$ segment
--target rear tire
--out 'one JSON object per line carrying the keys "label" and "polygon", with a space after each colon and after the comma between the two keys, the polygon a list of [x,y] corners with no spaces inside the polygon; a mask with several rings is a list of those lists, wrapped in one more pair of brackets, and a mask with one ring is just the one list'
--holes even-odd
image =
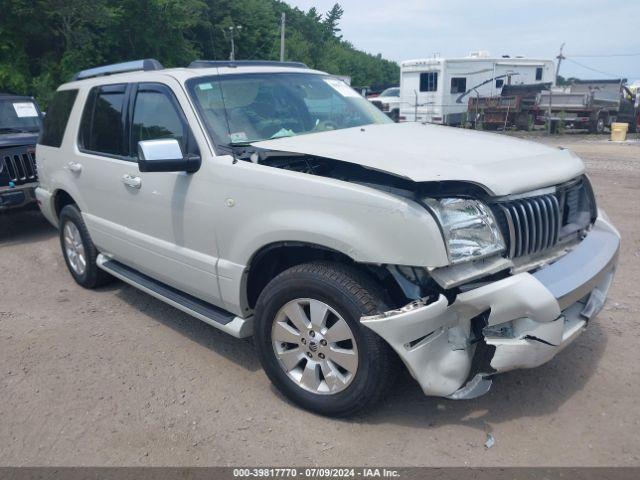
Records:
{"label": "rear tire", "polygon": [[606,122],[605,118],[603,115],[599,115],[597,119],[591,123],[589,130],[590,130],[590,133],[598,134],[602,134],[605,132]]}
{"label": "rear tire", "polygon": [[[296,404],[306,409],[323,415],[348,416],[377,402],[389,388],[397,365],[395,354],[384,340],[360,323],[360,317],[379,313],[388,309],[382,299],[384,295],[376,284],[366,276],[352,268],[338,263],[314,262],[292,267],[274,278],[261,293],[256,306],[255,339],[259,357],[266,374],[279,391]],[[291,364],[283,355],[292,357]],[[318,318],[324,319],[320,327]],[[350,339],[334,342],[340,338]]]}
{"label": "rear tire", "polygon": [[80,211],[76,205],[72,204],[64,207],[61,211],[59,217],[59,233],[62,252],[69,271],[76,282],[83,287],[91,289],[104,285],[112,281],[113,277],[104,271],[98,268],[96,261],[98,251],[92,241],[81,215]]}

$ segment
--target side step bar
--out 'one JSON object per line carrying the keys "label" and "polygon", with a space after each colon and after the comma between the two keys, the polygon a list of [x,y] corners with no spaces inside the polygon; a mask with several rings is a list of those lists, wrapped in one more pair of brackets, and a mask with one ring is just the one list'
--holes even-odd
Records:
{"label": "side step bar", "polygon": [[237,338],[244,338],[253,335],[253,321],[251,317],[244,319],[235,316],[222,309],[156,280],[106,256],[99,254],[97,258],[98,267],[121,280],[174,307],[196,318]]}

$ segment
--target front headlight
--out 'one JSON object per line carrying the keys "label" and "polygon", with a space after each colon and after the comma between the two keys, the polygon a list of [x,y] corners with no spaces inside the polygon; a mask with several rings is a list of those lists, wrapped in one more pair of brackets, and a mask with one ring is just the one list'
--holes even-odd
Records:
{"label": "front headlight", "polygon": [[477,259],[501,252],[505,249],[505,243],[502,237],[500,230],[490,209],[480,201],[462,198],[449,198],[435,199],[429,198],[424,201],[431,208],[442,228],[446,243],[450,262],[455,263]]}

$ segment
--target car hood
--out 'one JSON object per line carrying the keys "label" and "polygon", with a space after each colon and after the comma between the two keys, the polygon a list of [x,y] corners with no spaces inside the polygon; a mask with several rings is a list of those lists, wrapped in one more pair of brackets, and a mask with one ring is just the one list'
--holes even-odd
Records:
{"label": "car hood", "polygon": [[493,195],[505,195],[524,192],[560,183],[584,173],[584,163],[570,151],[551,147],[498,134],[420,123],[402,123],[373,125],[288,137],[258,142],[251,144],[259,148],[317,156],[352,163],[419,182],[446,181],[463,181],[481,185]]}
{"label": "car hood", "polygon": [[0,148],[4,148],[16,146],[33,145],[35,146],[38,138],[38,132],[21,132],[19,133],[4,133],[0,134]]}

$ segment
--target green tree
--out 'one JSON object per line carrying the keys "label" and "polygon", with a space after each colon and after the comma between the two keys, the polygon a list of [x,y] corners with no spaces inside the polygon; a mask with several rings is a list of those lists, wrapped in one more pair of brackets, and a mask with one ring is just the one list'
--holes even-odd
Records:
{"label": "green tree", "polygon": [[6,90],[35,96],[44,108],[58,85],[70,79],[74,72],[94,66],[142,58],[156,58],[166,66],[184,66],[196,58],[228,59],[230,48],[227,27],[240,25],[243,29],[236,33],[236,59],[279,59],[279,25],[281,13],[286,13],[286,59],[301,61],[313,68],[351,76],[353,85],[380,86],[398,83],[399,69],[397,64],[360,51],[341,38],[340,21],[345,10],[337,3],[324,15],[314,7],[305,12],[280,0],[91,0],[0,0],[0,91]]}

